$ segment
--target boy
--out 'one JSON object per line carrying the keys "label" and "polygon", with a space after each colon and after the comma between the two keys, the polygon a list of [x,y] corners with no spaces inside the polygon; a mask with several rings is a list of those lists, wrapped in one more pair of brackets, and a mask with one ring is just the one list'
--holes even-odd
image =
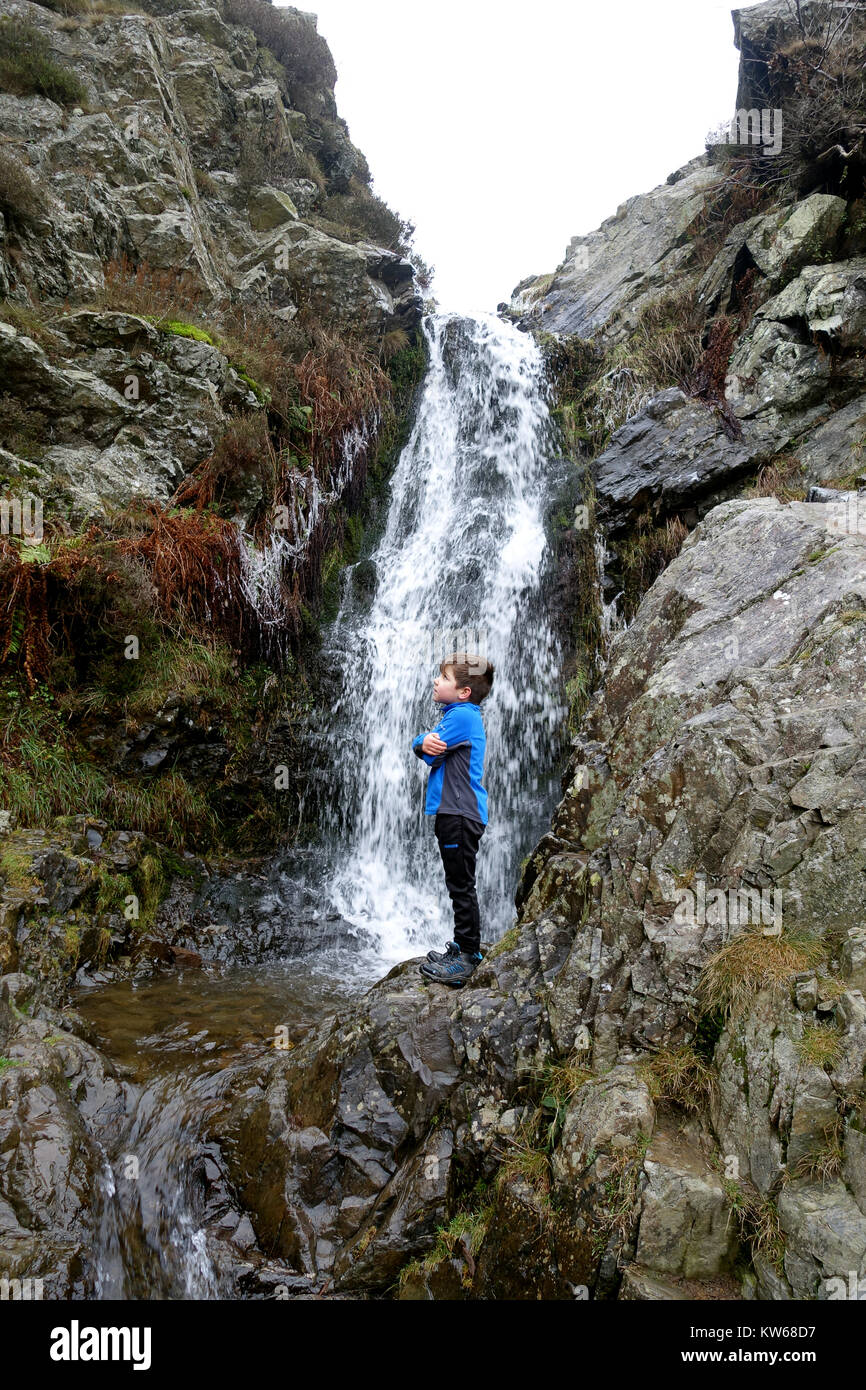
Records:
{"label": "boy", "polygon": [[434,827],[445,871],[446,886],[454,909],[455,935],[443,953],[431,951],[419,968],[426,978],[462,988],[480,962],[480,921],[475,882],[475,864],[478,847],[488,820],[486,791],[482,785],[486,739],[479,703],[490,693],[495,667],[484,658],[460,652],[441,662],[433,693],[434,699],[445,710],[434,732],[418,734],[411,749],[430,766],[425,805],[426,814],[435,816]]}

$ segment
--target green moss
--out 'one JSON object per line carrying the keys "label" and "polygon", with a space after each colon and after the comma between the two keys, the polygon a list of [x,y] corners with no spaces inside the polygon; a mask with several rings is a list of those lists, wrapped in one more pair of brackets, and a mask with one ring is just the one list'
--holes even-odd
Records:
{"label": "green moss", "polygon": [[519,927],[515,925],[507,930],[501,938],[487,951],[486,958],[488,960],[494,959],[516,948],[520,940],[520,931]]}
{"label": "green moss", "polygon": [[234,363],[230,363],[233,367],[237,374],[252,391],[261,404],[265,405],[269,402],[271,393],[269,389],[256,382],[245,370]]}
{"label": "green moss", "polygon": [[0,839],[0,872],[10,890],[14,892],[23,892],[35,885],[37,881],[32,872],[33,850],[18,849],[13,842],[6,839]]}
{"label": "green moss", "polygon": [[146,853],[128,875],[115,873],[110,867],[98,862],[98,889],[93,909],[94,915],[113,914],[125,915],[128,898],[135,897],[138,902],[138,916],[135,920],[135,929],[140,932],[151,926],[168,884],[166,867],[157,853]]}
{"label": "green moss", "polygon": [[175,335],[192,339],[216,347],[217,345],[212,335],[205,330],[192,324],[177,320],[158,320],[158,325],[161,330]]}

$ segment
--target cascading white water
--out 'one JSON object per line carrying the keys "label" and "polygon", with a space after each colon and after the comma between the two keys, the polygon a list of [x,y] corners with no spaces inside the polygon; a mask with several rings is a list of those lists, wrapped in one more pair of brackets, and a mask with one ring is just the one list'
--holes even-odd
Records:
{"label": "cascading white water", "polygon": [[489,824],[478,855],[477,876],[483,939],[497,940],[514,920],[513,897],[521,858],[543,834],[559,792],[556,770],[565,710],[561,685],[562,652],[545,611],[543,588],[550,562],[543,517],[557,450],[546,398],[542,355],[533,339],[492,315],[471,319],[450,315],[424,321],[431,360],[414,427],[393,475],[385,531],[372,557],[377,587],[368,608],[358,604],[350,571],[345,578],[341,607],[321,657],[340,673],[340,691],[324,729],[331,761],[324,830],[333,862],[326,888],[332,907],[360,929],[361,939],[381,962],[399,960],[450,938],[453,924],[432,824],[423,811],[427,768],[409,749],[414,734],[433,727],[442,713],[431,697],[439,661],[454,647],[481,648],[497,668],[492,693],[481,706],[487,734],[485,785],[489,794]]}

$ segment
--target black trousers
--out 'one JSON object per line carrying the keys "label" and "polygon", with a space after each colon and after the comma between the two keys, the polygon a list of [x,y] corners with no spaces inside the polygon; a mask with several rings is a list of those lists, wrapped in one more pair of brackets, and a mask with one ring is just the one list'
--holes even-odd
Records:
{"label": "black trousers", "polygon": [[459,815],[436,813],[434,820],[434,827],[444,867],[446,884],[453,908],[455,926],[454,939],[464,953],[478,954],[480,950],[480,920],[475,881],[475,866],[478,847],[485,828],[482,824]]}

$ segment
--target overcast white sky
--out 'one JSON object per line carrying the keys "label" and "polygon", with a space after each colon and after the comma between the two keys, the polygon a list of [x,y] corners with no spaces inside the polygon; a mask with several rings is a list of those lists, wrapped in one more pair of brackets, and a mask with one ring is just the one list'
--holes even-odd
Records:
{"label": "overcast white sky", "polygon": [[437,270],[434,291],[443,310],[492,311],[523,277],[555,269],[571,236],[592,230],[627,198],[663,182],[669,173],[703,150],[705,132],[733,116],[738,56],[733,46],[732,0],[493,0],[295,0],[298,7],[315,11],[338,66],[337,101],[354,141],[368,157],[377,193],[417,226],[416,248]]}

